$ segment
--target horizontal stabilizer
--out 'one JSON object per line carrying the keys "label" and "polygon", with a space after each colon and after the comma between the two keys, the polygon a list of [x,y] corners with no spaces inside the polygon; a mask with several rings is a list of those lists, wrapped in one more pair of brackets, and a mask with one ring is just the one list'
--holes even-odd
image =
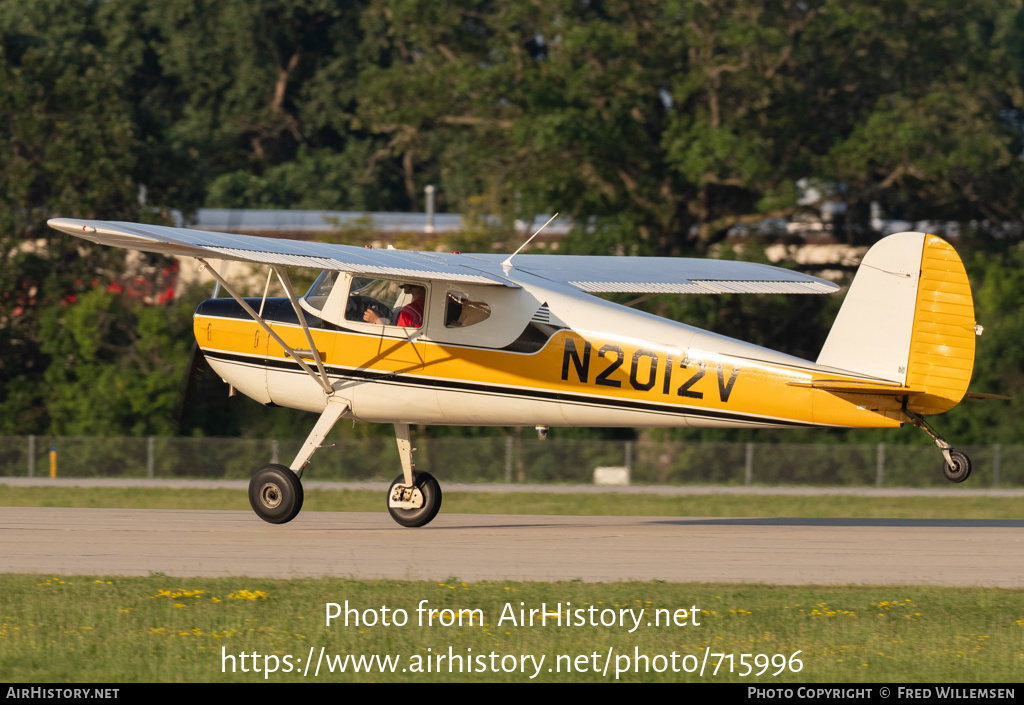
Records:
{"label": "horizontal stabilizer", "polygon": [[789,382],[787,386],[821,389],[827,391],[849,394],[894,395],[901,395],[913,393],[912,389],[896,384],[889,385],[872,381],[861,382],[850,380],[817,380],[813,381],[806,381]]}
{"label": "horizontal stabilizer", "polygon": [[977,399],[1000,400],[1006,400],[1008,401],[1013,400],[1013,396],[1002,395],[990,393],[985,393],[969,392],[964,395],[964,399]]}

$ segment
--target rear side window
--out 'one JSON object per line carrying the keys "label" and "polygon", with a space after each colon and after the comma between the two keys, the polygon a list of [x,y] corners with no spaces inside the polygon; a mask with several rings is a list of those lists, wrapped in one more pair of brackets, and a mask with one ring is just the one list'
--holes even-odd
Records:
{"label": "rear side window", "polygon": [[445,313],[445,328],[452,328],[468,327],[486,320],[491,314],[491,308],[486,302],[471,297],[463,292],[455,291],[449,291],[446,296]]}

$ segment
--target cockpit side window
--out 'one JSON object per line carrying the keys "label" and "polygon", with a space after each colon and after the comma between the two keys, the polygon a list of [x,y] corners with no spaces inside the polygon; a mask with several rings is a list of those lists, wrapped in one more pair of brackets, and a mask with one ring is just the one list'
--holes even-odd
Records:
{"label": "cockpit side window", "polygon": [[346,306],[345,318],[350,321],[359,321],[388,326],[396,326],[419,329],[422,325],[426,286],[391,280],[360,278],[354,278]]}
{"label": "cockpit side window", "polygon": [[486,320],[491,315],[491,307],[485,302],[474,298],[463,292],[457,291],[447,291],[445,307],[445,328],[459,328],[471,326]]}

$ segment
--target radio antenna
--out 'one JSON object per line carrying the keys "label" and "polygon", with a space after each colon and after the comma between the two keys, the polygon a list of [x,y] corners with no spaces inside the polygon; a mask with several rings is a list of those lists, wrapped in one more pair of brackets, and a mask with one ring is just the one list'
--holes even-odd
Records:
{"label": "radio antenna", "polygon": [[556,213],[532,235],[511,255],[501,263],[502,267],[507,268],[512,268],[512,258],[527,246],[541,231],[557,217],[558,213]]}

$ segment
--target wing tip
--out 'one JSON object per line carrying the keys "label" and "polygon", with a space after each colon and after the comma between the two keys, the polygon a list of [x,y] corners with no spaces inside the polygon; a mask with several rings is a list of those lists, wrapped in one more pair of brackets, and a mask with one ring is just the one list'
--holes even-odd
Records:
{"label": "wing tip", "polygon": [[57,217],[59,218],[52,218],[47,220],[47,225],[56,230],[70,234],[89,233],[96,233],[96,228],[87,221],[69,218]]}

